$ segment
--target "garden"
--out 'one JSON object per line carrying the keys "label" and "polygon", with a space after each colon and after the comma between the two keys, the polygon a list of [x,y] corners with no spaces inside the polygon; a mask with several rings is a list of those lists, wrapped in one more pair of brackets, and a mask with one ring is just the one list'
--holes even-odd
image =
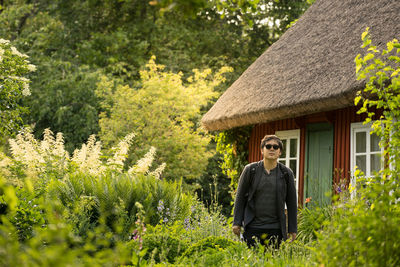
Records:
{"label": "garden", "polygon": [[[355,171],[357,183],[354,187],[346,183],[333,186],[332,205],[321,206],[309,199],[307,205],[299,208],[297,240],[283,242],[279,249],[259,245],[251,249],[232,232],[232,199],[227,191],[235,188],[221,190],[220,185],[207,181],[200,185],[194,182],[213,161],[210,145],[221,151],[233,148],[224,138],[229,134],[212,136],[198,128],[199,114],[210,101],[218,96],[220,88],[233,72],[232,68],[216,64],[213,69],[196,70],[190,75],[175,72],[156,63],[155,57],[137,62],[145,67],[133,74],[117,59],[103,68],[105,72],[88,69],[90,64],[77,67],[50,56],[41,59],[33,53],[31,58],[18,51],[10,40],[0,39],[1,133],[0,172],[0,266],[400,266],[400,260],[400,56],[400,43],[395,39],[387,43],[385,50],[378,50],[367,30],[362,35],[362,46],[366,55],[355,55],[356,78],[365,82],[365,88],[359,91],[355,101],[360,113],[367,113],[366,123],[371,123],[374,107],[384,110],[381,119],[373,122],[372,129],[381,139],[380,145],[383,150],[384,168],[372,177],[367,177],[359,170]],[[65,107],[53,112],[60,86],[70,86],[71,79],[76,83],[71,96],[85,107],[85,113],[75,117],[76,112]],[[22,48],[32,43],[45,46],[49,44],[41,32],[19,40]],[[55,28],[59,22],[47,13],[39,13],[36,23]],[[214,159],[214,164],[221,164],[226,176],[235,175],[234,168],[229,169],[228,159]],[[76,48],[87,52],[88,58],[101,60],[101,55],[93,56],[95,42]],[[70,78],[56,82],[44,79],[46,71],[52,74],[59,72]],[[36,123],[27,123],[27,106],[31,106],[38,119]],[[112,37],[93,35],[93,39],[125,38],[121,32]],[[66,128],[66,133],[42,126],[51,120],[56,129]],[[35,88],[39,83],[46,92],[45,97]],[[43,68],[38,70],[31,62],[33,58]],[[46,99],[46,105],[39,108],[38,99]],[[25,11],[21,7],[9,16]],[[34,96],[27,103],[22,100],[29,96]],[[86,87],[95,88],[89,93],[85,91]],[[170,101],[175,103],[171,112]],[[137,43],[138,49],[145,44]],[[127,112],[129,120],[123,119]],[[37,76],[28,76],[37,71]],[[53,62],[51,66],[42,62]]]}

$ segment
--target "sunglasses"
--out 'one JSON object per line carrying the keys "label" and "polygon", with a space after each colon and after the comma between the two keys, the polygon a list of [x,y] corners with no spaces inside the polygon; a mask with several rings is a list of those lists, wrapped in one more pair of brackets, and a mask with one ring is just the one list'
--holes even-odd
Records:
{"label": "sunglasses", "polygon": [[275,150],[278,150],[280,148],[279,145],[277,145],[273,144],[275,145],[267,144],[266,143],[265,147],[268,151],[269,150],[272,148]]}

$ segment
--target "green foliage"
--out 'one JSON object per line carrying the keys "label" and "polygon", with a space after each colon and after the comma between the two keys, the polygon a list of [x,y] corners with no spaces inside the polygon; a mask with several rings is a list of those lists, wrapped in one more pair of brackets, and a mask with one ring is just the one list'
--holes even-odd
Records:
{"label": "green foliage", "polygon": [[29,87],[30,80],[25,77],[29,72],[33,71],[37,68],[28,61],[28,56],[19,52],[15,47],[11,45],[9,41],[0,38],[0,111],[1,109],[0,118],[0,137],[2,137],[15,134],[16,131],[20,129],[23,124],[21,116],[28,111],[21,103],[21,100],[25,97],[31,94]]}
{"label": "green foliage", "polygon": [[372,43],[367,29],[362,36],[363,44],[362,48],[367,48],[368,53],[362,58],[360,54],[355,58],[357,78],[366,81],[366,85],[365,89],[359,92],[355,100],[355,104],[362,103],[359,113],[367,113],[367,117],[365,123],[371,122],[375,112],[371,111],[372,106],[383,110],[383,116],[372,124],[372,129],[381,139],[380,145],[385,148],[384,157],[387,158],[387,163],[391,168],[386,168],[383,172],[384,179],[391,175],[398,175],[400,172],[400,152],[398,148],[400,145],[400,119],[400,93],[400,42],[396,39],[387,43],[387,49],[383,49],[381,53]]}
{"label": "green foliage", "polygon": [[169,214],[162,217],[163,220],[173,221],[184,218],[189,212],[191,201],[190,197],[182,193],[180,188],[180,184],[176,182],[171,183],[166,181],[144,176],[134,177],[127,175],[118,175],[108,174],[104,176],[91,176],[82,174],[72,175],[62,181],[54,181],[49,186],[49,194],[54,198],[58,198],[68,209],[69,218],[74,222],[78,231],[83,234],[98,223],[99,213],[106,218],[107,225],[121,227],[125,236],[128,236],[129,232],[133,230],[134,224],[137,219],[136,215],[139,211],[136,205],[137,202],[142,204],[145,215],[145,222],[153,225],[158,224],[161,218],[157,210],[160,201],[163,201],[164,208],[169,210]]}
{"label": "green foliage", "polygon": [[300,209],[299,213],[298,224],[298,234],[297,238],[301,240],[308,241],[317,240],[317,233],[323,229],[324,225],[330,222],[332,218],[334,211],[333,206],[329,205],[327,206],[314,206],[310,208],[307,207]]}
{"label": "green foliage", "polygon": [[174,264],[178,266],[237,266],[312,266],[313,262],[311,256],[312,255],[309,249],[305,243],[298,241],[292,243],[286,242],[282,244],[279,250],[267,249],[263,246],[259,246],[251,249],[248,248],[245,242],[239,242],[221,237],[213,237],[211,236],[193,244]]}
{"label": "green foliage", "polygon": [[18,204],[16,209],[14,212],[13,217],[11,217],[11,221],[15,228],[18,234],[18,239],[22,241],[26,240],[31,238],[33,233],[33,228],[36,226],[41,226],[45,225],[44,211],[41,207],[41,200],[40,196],[36,195],[29,191],[24,188],[22,188],[17,191],[18,200]]}
{"label": "green foliage", "polygon": [[207,209],[201,202],[195,202],[191,208],[191,212],[190,217],[185,218],[184,227],[187,231],[183,236],[184,236],[193,242],[195,242],[205,238],[209,236],[218,236],[234,238],[226,219],[221,213],[219,208],[216,206],[211,206]]}
{"label": "green foliage", "polygon": [[[77,67],[69,62],[56,60],[45,58],[45,62],[41,62],[37,72],[37,76],[33,77],[32,82],[36,85],[32,91],[32,97],[27,103],[31,110],[31,119],[26,119],[31,123],[35,124],[35,135],[38,139],[41,133],[51,125],[53,131],[65,133],[66,149],[71,153],[76,148],[88,139],[89,135],[99,132],[98,115],[101,110],[98,98],[95,94],[95,88],[100,76],[100,71],[92,71],[86,66]],[[53,77],[59,77],[56,81]]]}
{"label": "green foliage", "polygon": [[100,137],[108,146],[112,145],[121,137],[134,130],[136,134],[134,141],[136,149],[129,155],[134,162],[139,158],[152,146],[158,148],[158,161],[165,162],[167,166],[165,176],[171,179],[178,179],[182,177],[189,179],[198,177],[205,168],[210,156],[207,146],[210,139],[198,126],[200,110],[210,99],[218,95],[213,89],[225,80],[222,75],[230,68],[224,68],[212,76],[209,69],[202,72],[194,70],[194,75],[188,78],[187,83],[183,83],[181,74],[176,74],[162,71],[163,66],[156,65],[153,58],[147,66],[147,70],[141,71],[141,79],[140,88],[134,89],[127,86],[118,85],[113,93],[112,88],[113,83],[105,78],[99,85],[98,94],[103,97],[104,108],[109,108],[108,114],[104,113],[100,121],[101,132]]}
{"label": "green foliage", "polygon": [[400,222],[400,207],[398,202],[400,198],[399,178],[400,174],[400,156],[399,151],[400,137],[399,128],[400,106],[399,98],[400,82],[399,74],[400,70],[399,61],[400,46],[397,39],[387,43],[387,49],[380,51],[372,43],[367,29],[362,35],[363,47],[367,49],[367,53],[363,58],[360,54],[355,58],[357,77],[361,80],[366,80],[366,87],[359,94],[355,100],[355,104],[362,104],[359,113],[367,112],[365,123],[371,122],[374,113],[370,107],[382,108],[383,114],[380,119],[372,124],[373,131],[381,138],[380,146],[384,149],[385,168],[371,177],[365,177],[360,170],[356,170],[357,186],[350,190],[356,190],[354,199],[348,202],[344,202],[339,205],[329,225],[319,236],[319,241],[315,251],[319,261],[327,266],[358,266],[362,265],[375,266],[396,266],[400,264],[400,257],[398,251],[400,247],[400,230],[398,226]]}
{"label": "green foliage", "polygon": [[143,247],[147,249],[147,253],[144,258],[148,261],[152,260],[150,261],[157,263],[174,263],[176,258],[182,254],[187,248],[187,242],[179,237],[168,231],[159,231],[149,234],[145,234],[143,240]]}
{"label": "green foliage", "polygon": [[182,257],[191,257],[196,253],[201,253],[202,251],[206,251],[209,249],[223,250],[224,249],[235,244],[235,242],[225,237],[219,237],[211,236],[197,242],[192,245],[183,253]]}
{"label": "green foliage", "polygon": [[248,126],[246,127],[236,128],[224,131],[218,134],[215,138],[217,145],[216,150],[223,155],[223,162],[221,166],[223,171],[231,180],[231,195],[233,199],[235,194],[234,192],[237,187],[238,182],[241,172],[245,166],[248,162],[248,143],[252,127]]}
{"label": "green foliage", "polygon": [[[67,219],[74,227],[74,231],[81,236],[85,236],[99,224],[101,218],[110,229],[118,226],[121,234],[127,238],[133,229],[139,212],[136,204],[141,203],[145,215],[144,222],[155,225],[161,220],[156,206],[162,201],[164,207],[168,210],[168,214],[163,214],[163,219],[171,221],[181,219],[189,215],[192,197],[182,192],[181,183],[177,181],[171,182],[159,179],[162,169],[159,168],[153,171],[149,170],[154,155],[149,153],[126,172],[123,167],[133,135],[129,135],[116,146],[113,156],[100,158],[101,152],[101,144],[92,136],[87,143],[82,145],[81,149],[75,151],[73,157],[69,158],[68,152],[64,150],[62,134],[58,134],[55,139],[51,130],[46,130],[42,141],[37,141],[29,131],[9,140],[13,159],[6,166],[13,172],[17,179],[10,179],[13,183],[23,185],[32,183],[37,193],[44,193],[51,200],[56,199],[64,205],[63,212]],[[21,224],[21,235],[25,236],[24,230],[34,223],[28,220],[35,220],[35,208],[27,212],[26,205],[22,205],[14,222]]]}
{"label": "green foliage", "polygon": [[[15,227],[11,222],[13,216],[21,210],[21,206],[17,203],[25,201],[24,195],[18,195],[12,186],[6,184],[4,179],[0,176],[0,198],[2,203],[7,203],[9,213],[0,215],[0,245],[2,248],[0,251],[0,265],[5,266],[66,266],[70,265],[79,266],[97,265],[108,266],[113,266],[121,264],[129,264],[132,251],[126,243],[121,241],[102,225],[97,227],[84,239],[74,235],[72,226],[66,223],[59,212],[60,207],[57,201],[44,201],[43,196],[38,196],[37,201],[38,205],[43,214],[46,218],[46,224],[35,224],[31,225],[30,234],[24,242],[21,242],[21,229],[18,224]],[[31,222],[35,217],[33,213],[24,215],[24,219],[31,219],[25,223]]]}
{"label": "green foliage", "polygon": [[[100,73],[110,75],[113,79],[122,79],[125,84],[135,85],[140,78],[139,72],[153,55],[157,56],[159,63],[166,65],[167,70],[175,72],[182,71],[185,80],[194,68],[202,69],[211,68],[214,72],[228,64],[236,70],[227,77],[227,85],[231,84],[283,31],[286,22],[298,17],[304,10],[304,1],[252,1],[255,11],[242,15],[234,12],[249,0],[231,3],[233,10],[227,8],[223,18],[217,8],[221,1],[190,0],[136,1],[76,1],[31,1],[5,1],[0,12],[0,36],[12,40],[18,49],[27,53],[38,68],[37,72],[31,75],[31,89],[33,97],[24,103],[33,111],[25,120],[35,125],[34,132],[37,139],[46,127],[64,133],[67,150],[71,152],[92,134],[97,134],[99,129],[97,116],[102,110],[94,93],[96,76]],[[251,28],[243,24],[243,16],[255,22]],[[265,18],[275,21],[274,25],[265,22]],[[218,91],[225,91],[226,85],[218,87]],[[271,9],[261,8],[265,4],[271,5]]]}
{"label": "green foliage", "polygon": [[207,167],[205,171],[202,176],[195,180],[195,184],[191,186],[193,186],[198,197],[202,200],[205,205],[210,206],[217,205],[221,206],[221,211],[224,216],[230,216],[231,211],[231,207],[230,203],[232,199],[229,190],[230,180],[222,171],[221,166],[223,162],[222,155],[217,152],[214,156],[209,159]]}
{"label": "green foliage", "polygon": [[176,10],[186,15],[187,16],[195,17],[196,14],[203,9],[209,4],[206,0],[163,0],[159,1],[150,1],[149,4],[152,5],[159,6],[161,14],[162,14],[171,10]]}
{"label": "green foliage", "polygon": [[223,16],[227,16],[231,18],[236,16],[239,17],[241,22],[253,30],[260,27],[264,24],[268,23],[272,24],[271,30],[273,39],[279,36],[286,30],[287,26],[307,9],[314,1],[310,0],[291,1],[285,0],[229,0],[225,1],[214,1],[216,6]]}

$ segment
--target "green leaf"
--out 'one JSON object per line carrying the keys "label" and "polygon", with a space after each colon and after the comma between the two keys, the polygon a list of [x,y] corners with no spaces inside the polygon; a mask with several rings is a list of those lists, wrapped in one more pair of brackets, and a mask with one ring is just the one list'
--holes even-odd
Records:
{"label": "green leaf", "polygon": [[370,44],[371,44],[371,40],[370,39],[366,39],[365,41],[364,39],[363,45],[360,47],[364,48]]}
{"label": "green leaf", "polygon": [[357,106],[361,99],[361,96],[357,96],[354,100],[354,104]]}
{"label": "green leaf", "polygon": [[400,57],[396,56],[389,56],[388,59],[393,61],[400,62]]}
{"label": "green leaf", "polygon": [[368,62],[367,61],[372,59],[376,56],[374,54],[370,53],[365,56],[364,57],[364,62]]}
{"label": "green leaf", "polygon": [[393,42],[388,42],[387,44],[388,52],[393,51],[391,50],[395,47],[394,46]]}
{"label": "green leaf", "polygon": [[367,27],[365,31],[362,33],[361,38],[363,40],[364,42],[364,40],[368,35],[369,31],[368,33],[369,29],[369,27]]}
{"label": "green leaf", "polygon": [[356,67],[356,73],[358,73],[362,67],[362,65],[361,64],[357,64]]}
{"label": "green leaf", "polygon": [[393,71],[395,70],[391,67],[389,66],[387,67],[386,67],[382,70],[387,71]]}

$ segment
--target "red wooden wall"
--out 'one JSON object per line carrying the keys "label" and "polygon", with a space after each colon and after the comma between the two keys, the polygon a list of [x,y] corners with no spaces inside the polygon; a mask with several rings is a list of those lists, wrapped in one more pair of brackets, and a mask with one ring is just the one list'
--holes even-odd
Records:
{"label": "red wooden wall", "polygon": [[[357,107],[347,107],[349,108],[340,109],[328,112],[318,113],[296,118],[293,118],[255,125],[252,131],[249,143],[249,162],[253,162],[261,160],[260,143],[263,137],[268,134],[273,134],[277,131],[300,129],[300,141],[299,196],[298,195],[299,204],[302,204],[304,196],[303,197],[304,187],[304,177],[305,155],[306,125],[311,123],[326,122],[332,123],[334,127],[334,155],[332,180],[333,184],[337,184],[340,180],[344,180],[347,184],[350,180],[350,129],[351,123],[364,121],[365,115],[357,115]],[[380,112],[377,116],[380,116]]]}

